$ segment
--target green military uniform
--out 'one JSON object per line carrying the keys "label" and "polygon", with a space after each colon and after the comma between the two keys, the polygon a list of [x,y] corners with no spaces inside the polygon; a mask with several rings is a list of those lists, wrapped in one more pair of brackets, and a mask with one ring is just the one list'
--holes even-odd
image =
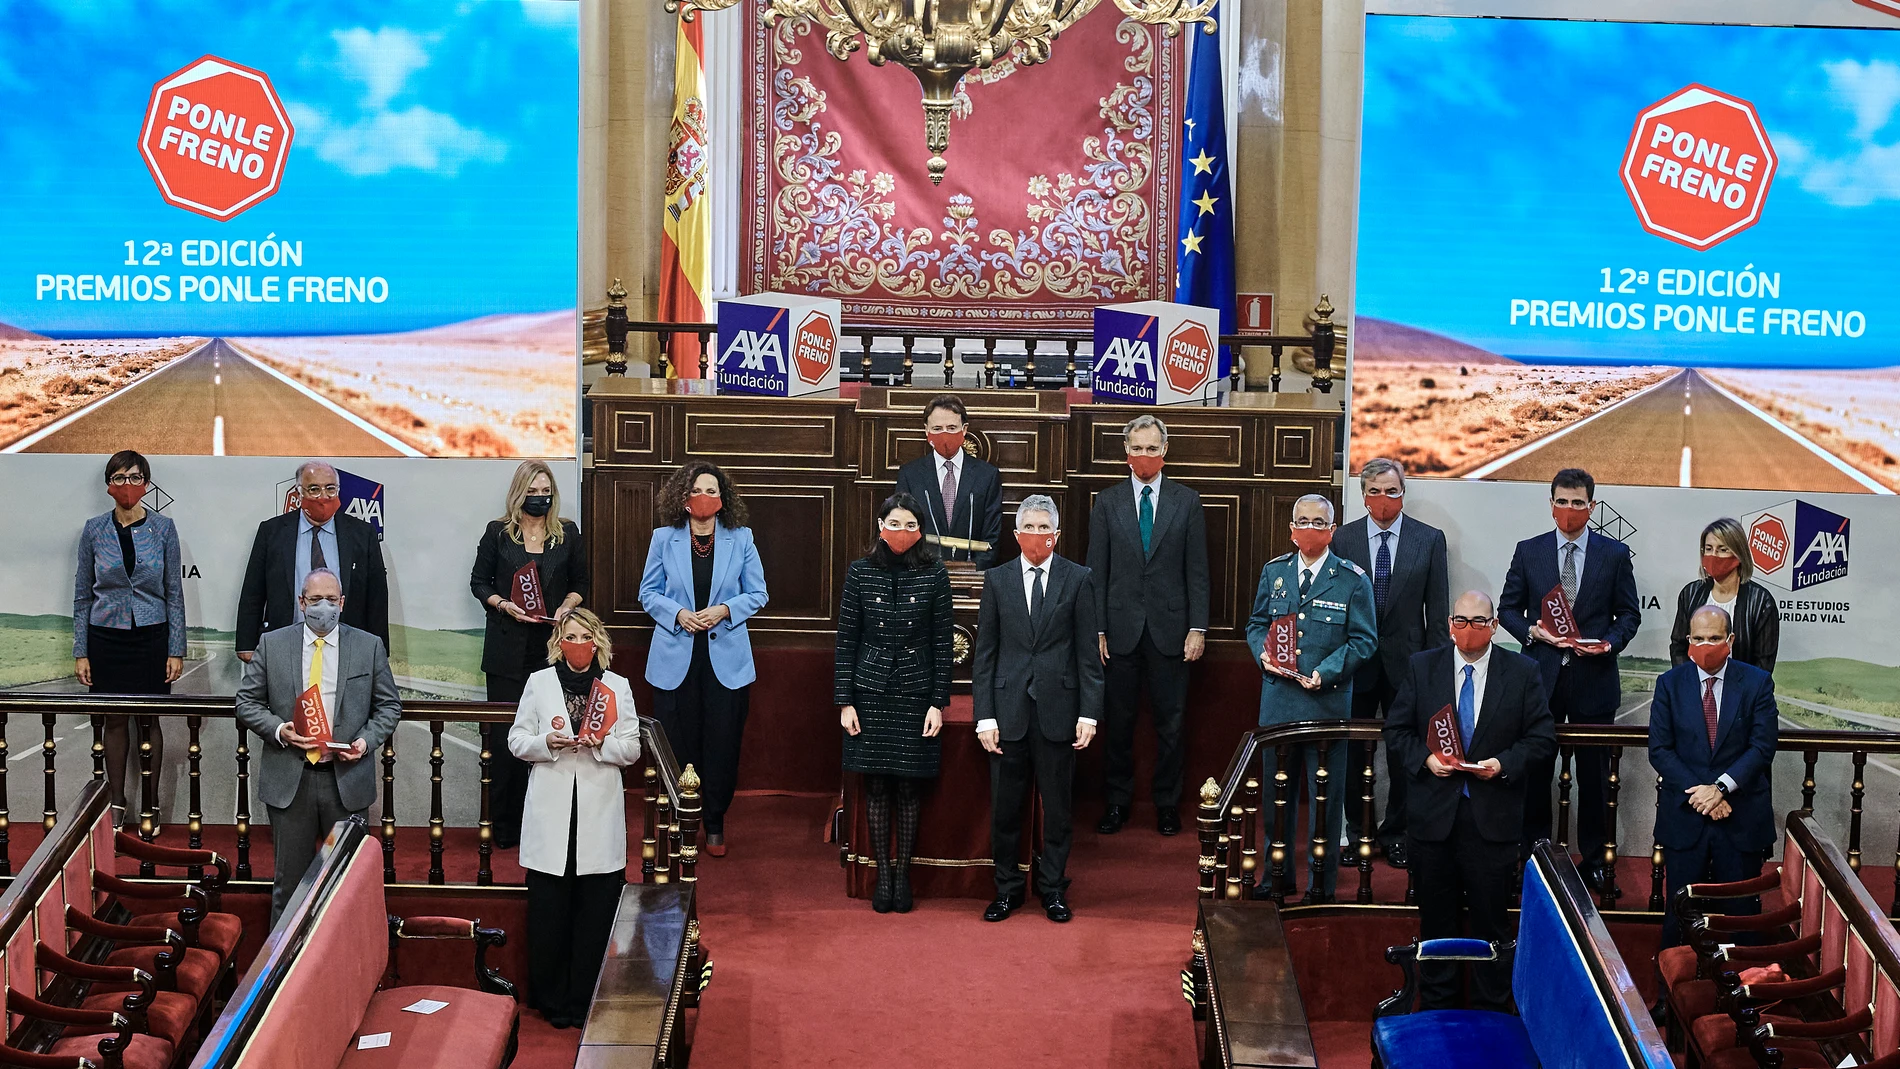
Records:
{"label": "green military uniform", "polygon": [[[1298,669],[1305,674],[1318,673],[1322,684],[1313,691],[1290,679],[1264,672],[1258,724],[1262,726],[1317,720],[1350,718],[1353,676],[1360,665],[1377,655],[1378,637],[1372,581],[1357,565],[1329,551],[1313,568],[1304,593],[1301,589],[1303,566],[1297,551],[1273,559],[1263,569],[1247,631],[1248,643],[1258,663],[1272,621],[1290,614],[1296,616]],[[1336,844],[1344,824],[1344,801],[1349,792],[1345,741],[1323,744],[1330,783],[1325,823],[1327,848],[1322,859],[1311,859],[1314,872],[1307,892],[1321,891],[1330,899],[1335,889],[1339,850]],[[1306,770],[1308,798],[1313,797],[1318,747],[1296,747],[1289,756],[1289,775],[1296,777]],[[1271,803],[1278,753],[1270,748],[1264,755],[1263,801]],[[1297,801],[1290,798],[1286,823],[1289,851],[1299,828]],[[1310,845],[1313,833],[1313,807],[1309,805],[1304,841]],[[1298,796],[1296,783],[1289,793]]]}

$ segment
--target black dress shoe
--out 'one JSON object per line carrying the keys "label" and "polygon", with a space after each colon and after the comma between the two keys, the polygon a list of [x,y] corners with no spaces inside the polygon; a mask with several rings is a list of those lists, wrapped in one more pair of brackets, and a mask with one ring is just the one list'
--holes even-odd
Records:
{"label": "black dress shoe", "polygon": [[1591,891],[1599,895],[1604,893],[1607,882],[1605,866],[1599,863],[1579,866],[1579,872],[1584,881]]}
{"label": "black dress shoe", "polygon": [[1128,807],[1116,805],[1109,805],[1097,827],[1098,834],[1108,835],[1117,833],[1126,822],[1129,816]]}
{"label": "black dress shoe", "polygon": [[[1270,875],[1267,879],[1262,880],[1253,886],[1251,893],[1246,896],[1254,900],[1263,901],[1270,901],[1274,898]],[[1291,898],[1297,889],[1289,884],[1284,887],[1281,898]]]}
{"label": "black dress shoe", "polygon": [[1335,901],[1333,894],[1310,888],[1301,898],[1299,904],[1303,906],[1331,904]]}
{"label": "black dress shoe", "polygon": [[894,886],[890,902],[892,911],[899,913],[909,913],[913,907],[913,898],[909,879],[908,866],[897,868]]}
{"label": "black dress shoe", "polygon": [[1409,867],[1409,859],[1405,842],[1401,840],[1394,840],[1387,844],[1384,851],[1387,861],[1394,867],[1403,869]]}
{"label": "black dress shoe", "polygon": [[1175,836],[1181,831],[1181,823],[1177,808],[1171,806],[1157,808],[1157,829],[1162,836]]}
{"label": "black dress shoe", "polygon": [[1007,919],[1012,913],[1023,905],[1025,899],[1020,895],[1013,896],[999,896],[984,910],[983,919],[989,922],[999,922]]}
{"label": "black dress shoe", "polygon": [[1052,921],[1059,923],[1067,923],[1072,917],[1072,911],[1066,902],[1063,892],[1057,892],[1052,894],[1042,896],[1042,901],[1047,917]]}

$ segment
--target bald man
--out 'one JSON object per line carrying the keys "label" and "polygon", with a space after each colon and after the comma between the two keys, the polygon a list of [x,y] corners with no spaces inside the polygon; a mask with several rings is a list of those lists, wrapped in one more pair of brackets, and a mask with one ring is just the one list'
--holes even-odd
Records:
{"label": "bald man", "polygon": [[301,507],[266,520],[259,525],[243,583],[237,617],[235,647],[241,659],[250,663],[263,633],[302,622],[299,595],[306,575],[321,567],[339,576],[345,598],[344,624],[377,636],[387,651],[389,630],[387,582],[379,535],[370,523],[342,512],[340,477],[335,467],[321,460],[306,460],[295,471]]}
{"label": "bald man", "polygon": [[[1680,943],[1676,910],[1677,891],[1690,883],[1739,881],[1757,876],[1778,836],[1770,782],[1777,737],[1778,713],[1770,674],[1732,657],[1732,628],[1726,610],[1706,604],[1691,614],[1687,639],[1689,660],[1657,678],[1650,714],[1648,747],[1650,762],[1663,781],[1654,834],[1663,847],[1669,897],[1661,945],[1666,948]],[[1759,913],[1759,898],[1722,900],[1729,913]]]}

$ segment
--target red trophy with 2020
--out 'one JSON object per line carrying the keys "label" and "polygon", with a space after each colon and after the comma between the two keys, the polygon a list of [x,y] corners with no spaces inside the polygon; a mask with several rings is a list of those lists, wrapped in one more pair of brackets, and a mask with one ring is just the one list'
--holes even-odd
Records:
{"label": "red trophy with 2020", "polygon": [[1262,666],[1265,671],[1295,680],[1305,680],[1311,678],[1298,670],[1297,623],[1295,614],[1289,614],[1273,620],[1269,626],[1264,644]]}
{"label": "red trophy with 2020", "polygon": [[1582,637],[1581,629],[1576,620],[1574,612],[1560,584],[1551,589],[1543,598],[1540,624],[1555,637],[1560,647],[1588,654],[1600,654],[1609,651],[1609,644],[1601,640]]}
{"label": "red trophy with 2020", "polygon": [[597,746],[612,729],[617,722],[617,701],[611,689],[598,679],[593,682],[586,708],[581,715],[575,731],[575,737],[591,739]]}
{"label": "red trophy with 2020", "polygon": [[535,622],[550,622],[536,562],[530,561],[514,573],[511,582],[510,600]]}
{"label": "red trophy with 2020", "polygon": [[324,707],[319,685],[312,685],[299,694],[292,727],[295,733],[315,741],[316,747],[306,751],[306,760],[313,764],[319,761],[326,750],[335,748],[331,721]]}
{"label": "red trophy with 2020", "polygon": [[1443,763],[1448,764],[1461,771],[1470,772],[1482,771],[1483,766],[1466,760],[1455,707],[1448,703],[1431,716],[1428,725],[1428,744]]}

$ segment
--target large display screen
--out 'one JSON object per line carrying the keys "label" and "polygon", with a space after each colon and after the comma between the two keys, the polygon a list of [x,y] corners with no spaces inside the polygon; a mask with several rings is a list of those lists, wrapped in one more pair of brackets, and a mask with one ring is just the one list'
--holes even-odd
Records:
{"label": "large display screen", "polygon": [[1374,456],[1398,457],[1417,475],[1535,481],[1576,465],[1610,484],[1887,493],[1900,486],[1900,303],[1891,269],[1900,233],[1900,31],[1375,15],[1367,17],[1351,427],[1352,469]]}

